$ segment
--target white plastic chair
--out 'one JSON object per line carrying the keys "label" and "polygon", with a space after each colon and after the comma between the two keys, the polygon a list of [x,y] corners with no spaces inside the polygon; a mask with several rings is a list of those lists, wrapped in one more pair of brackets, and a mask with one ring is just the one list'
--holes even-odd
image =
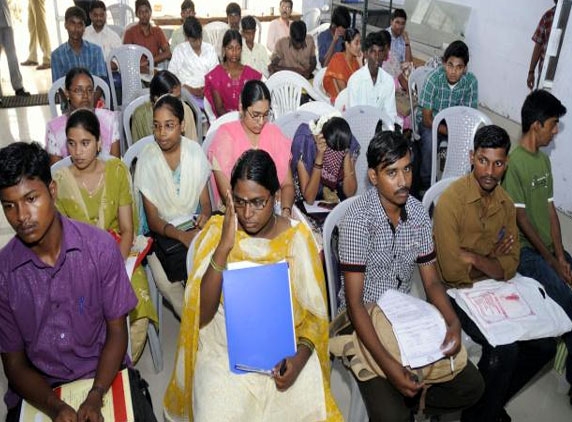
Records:
{"label": "white plastic chair", "polygon": [[305,103],[298,108],[298,111],[308,111],[318,115],[319,116],[332,113],[338,111],[337,109],[328,102],[320,101],[312,101]]}
{"label": "white plastic chair", "polygon": [[257,43],[261,44],[262,42],[262,25],[259,19],[258,18],[253,16],[254,19],[256,23]]}
{"label": "white plastic chair", "polygon": [[438,141],[438,127],[441,121],[445,121],[447,125],[448,139],[447,151],[444,169],[441,177],[442,179],[459,176],[470,172],[469,152],[473,149],[474,134],[481,125],[491,125],[492,121],[488,116],[478,110],[469,107],[461,106],[454,106],[441,111],[433,118],[432,135],[432,154],[431,177],[431,186],[437,181],[437,167],[438,159],[437,155]]}
{"label": "white plastic chair", "polygon": [[306,25],[307,29],[307,31],[310,31],[319,26],[321,17],[321,10],[318,8],[312,8],[308,10],[302,15],[302,21],[304,21]]}
{"label": "white plastic chair", "polygon": [[[336,206],[329,214],[324,222],[323,231],[323,243],[326,271],[327,286],[330,316],[332,320],[337,314],[338,306],[337,297],[338,291],[341,286],[337,258],[337,251],[334,253],[332,242],[332,235],[336,226],[338,226],[345,215],[348,209],[354,201],[358,199],[358,195],[347,199]],[[367,412],[355,378],[352,375],[347,378],[350,384],[350,406],[348,418],[349,421],[367,421]]]}
{"label": "white plastic chair", "polygon": [[411,112],[411,126],[413,134],[415,140],[419,139],[419,136],[416,121],[416,114],[417,108],[415,105],[422,91],[427,76],[435,69],[430,67],[424,66],[420,66],[412,71],[408,79],[408,87],[410,104]]}
{"label": "white plastic chair", "polygon": [[218,21],[213,21],[203,26],[203,40],[208,43],[210,43],[215,49],[218,58],[222,61],[223,56],[222,51],[222,41],[225,33],[229,28],[228,24],[224,22]]}
{"label": "white plastic chair", "polygon": [[203,141],[203,122],[205,117],[203,113],[199,107],[192,98],[190,92],[186,89],[181,89],[181,100],[190,107],[194,115],[197,135],[197,142],[202,143]]}
{"label": "white plastic chair", "polygon": [[292,71],[285,70],[274,73],[266,80],[266,84],[271,94],[272,108],[276,119],[289,112],[297,110],[300,105],[302,92],[303,89],[312,99],[316,100],[321,99],[309,82],[299,74]]}
{"label": "white plastic chair", "polygon": [[125,28],[118,25],[110,24],[112,25],[106,24],[107,27],[112,30],[118,35],[121,40],[123,39],[124,29]]}
{"label": "white plastic chair", "polygon": [[[311,30],[308,29],[307,34],[313,37],[315,48],[315,55],[317,59],[319,56],[318,39],[318,35],[322,32],[330,28],[330,24],[331,23],[327,22],[319,25]],[[317,60],[316,69],[318,70],[322,68],[321,64],[319,60]]]}
{"label": "white plastic chair", "polygon": [[[147,335],[154,366],[156,373],[163,371],[163,353],[161,343],[161,337],[163,321],[163,298],[156,286],[152,272],[147,264],[145,270],[147,277],[150,296],[153,304],[157,312],[158,318],[158,328],[156,331],[154,324],[149,324]],[[126,152],[122,160],[130,170],[134,161],[146,145],[155,141],[153,134],[141,139],[130,147]]]}
{"label": "white plastic chair", "polygon": [[334,103],[334,107],[341,112],[344,112],[349,106],[349,92],[347,88],[345,88],[339,92]]}
{"label": "white plastic chair", "polygon": [[223,124],[229,122],[237,120],[241,117],[238,111],[231,111],[221,116],[213,121],[208,130],[205,136],[205,141],[203,144],[207,142],[207,139],[211,140],[219,127]]}
{"label": "white plastic chair", "polygon": [[294,135],[300,124],[304,123],[308,123],[312,120],[316,119],[320,116],[311,111],[307,110],[298,110],[282,116],[275,121],[275,123],[281,130],[284,135],[289,139],[293,139]]}
{"label": "white plastic chair", "polygon": [[109,17],[111,17],[110,21],[114,25],[124,28],[135,21],[135,13],[133,9],[127,4],[117,3],[119,4],[112,4],[107,6],[107,13]]}
{"label": "white plastic chair", "polygon": [[[116,61],[121,79],[122,104],[129,104],[132,100],[140,95],[143,88],[141,78],[146,76],[149,80],[153,77],[154,61],[152,53],[147,48],[133,44],[124,44],[112,50],[106,60],[107,67],[110,78],[111,92],[115,111],[120,109],[120,105],[117,98],[111,65],[112,61]],[[148,58],[150,75],[142,75],[140,69],[141,56]]]}
{"label": "white plastic chair", "polygon": [[[134,99],[125,106],[122,111],[123,129],[124,127],[125,137],[127,148],[130,148],[133,144],[133,139],[131,131],[131,119],[136,109],[140,106],[150,101],[149,94],[144,94]],[[148,123],[151,125],[151,122]]]}
{"label": "white plastic chair", "polygon": [[370,142],[375,134],[375,130],[378,122],[380,113],[378,108],[371,106],[356,106],[348,109],[342,114],[348,123],[353,135],[360,145],[360,153],[355,164],[356,179],[358,184],[356,194],[361,194],[371,186],[367,173],[368,169],[367,160],[367,150]]}
{"label": "white plastic chair", "polygon": [[[48,94],[48,99],[51,117],[54,118],[58,116],[58,108],[56,101],[56,96],[60,94],[60,89],[63,91],[65,88],[65,76],[55,81],[50,88]],[[111,103],[111,96],[109,87],[105,81],[101,78],[97,76],[92,75],[94,83],[94,89],[100,88],[103,92],[103,95],[105,104],[105,108],[110,109]]]}
{"label": "white plastic chair", "polygon": [[206,116],[209,123],[214,123],[217,119],[217,118],[214,112],[213,106],[211,105],[209,100],[205,97],[203,102],[204,112]]}
{"label": "white plastic chair", "polygon": [[422,203],[425,209],[429,212],[432,206],[432,205],[436,205],[441,194],[447,189],[449,185],[460,177],[456,177],[444,178],[440,180],[436,183],[431,186],[425,193],[423,197]]}
{"label": "white plastic chair", "polygon": [[328,95],[325,91],[323,87],[323,81],[327,68],[321,68],[315,73],[312,84],[315,91],[321,97],[320,100],[330,103],[330,99]]}

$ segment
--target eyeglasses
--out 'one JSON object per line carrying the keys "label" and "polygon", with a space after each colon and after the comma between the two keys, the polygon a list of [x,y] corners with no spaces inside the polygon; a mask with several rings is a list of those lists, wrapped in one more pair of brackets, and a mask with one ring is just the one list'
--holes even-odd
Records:
{"label": "eyeglasses", "polygon": [[270,195],[267,199],[257,198],[250,200],[238,197],[235,195],[233,195],[233,199],[234,205],[236,209],[244,209],[249,205],[255,210],[261,210],[265,208],[271,197]]}
{"label": "eyeglasses", "polygon": [[154,133],[161,133],[161,132],[164,128],[166,132],[170,133],[174,131],[176,127],[180,125],[179,123],[169,122],[164,125],[162,125],[154,123],[151,128]]}
{"label": "eyeglasses", "polygon": [[74,94],[82,97],[87,94],[88,97],[93,95],[94,93],[94,89],[92,88],[86,88],[86,89],[79,87],[74,88],[70,89],[70,93],[71,92]]}
{"label": "eyeglasses", "polygon": [[264,121],[269,121],[273,120],[273,112],[270,108],[266,113],[260,113],[256,112],[252,113],[250,110],[246,109],[247,112],[251,119],[255,120],[259,120],[261,119]]}

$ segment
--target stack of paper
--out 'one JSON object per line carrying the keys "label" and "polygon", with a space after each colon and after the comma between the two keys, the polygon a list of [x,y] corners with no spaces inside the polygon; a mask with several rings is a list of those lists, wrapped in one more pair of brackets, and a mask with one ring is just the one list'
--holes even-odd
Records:
{"label": "stack of paper", "polygon": [[441,347],[446,335],[446,324],[440,313],[433,305],[413,296],[393,290],[387,290],[380,298],[377,303],[387,317],[391,324],[399,346],[402,364],[414,368],[422,367],[432,363],[444,357]]}

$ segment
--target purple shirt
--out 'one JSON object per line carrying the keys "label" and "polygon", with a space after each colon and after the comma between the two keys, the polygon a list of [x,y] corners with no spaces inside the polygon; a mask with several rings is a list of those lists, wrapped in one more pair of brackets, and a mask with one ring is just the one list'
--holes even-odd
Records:
{"label": "purple shirt", "polygon": [[[0,252],[0,353],[24,351],[32,365],[45,375],[50,384],[72,381],[78,379],[94,377],[99,359],[106,337],[106,321],[116,319],[126,314],[135,307],[137,300],[129,281],[122,256],[116,242],[108,233],[89,225],[73,221],[61,216],[62,228],[62,242],[60,254],[53,268],[43,262],[15,236]],[[17,404],[17,397],[9,391],[5,399],[9,408]]]}

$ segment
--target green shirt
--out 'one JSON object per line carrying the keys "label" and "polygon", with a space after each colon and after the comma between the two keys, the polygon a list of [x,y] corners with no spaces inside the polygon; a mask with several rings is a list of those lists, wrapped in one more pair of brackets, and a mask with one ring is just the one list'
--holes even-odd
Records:
{"label": "green shirt", "polygon": [[[551,235],[550,214],[549,210],[553,199],[553,181],[550,161],[547,155],[541,151],[534,153],[530,152],[519,145],[510,155],[507,171],[502,185],[511,197],[516,207],[525,209],[528,218],[544,244],[553,253],[553,243]],[[534,247],[519,229],[519,236],[521,247]]]}

